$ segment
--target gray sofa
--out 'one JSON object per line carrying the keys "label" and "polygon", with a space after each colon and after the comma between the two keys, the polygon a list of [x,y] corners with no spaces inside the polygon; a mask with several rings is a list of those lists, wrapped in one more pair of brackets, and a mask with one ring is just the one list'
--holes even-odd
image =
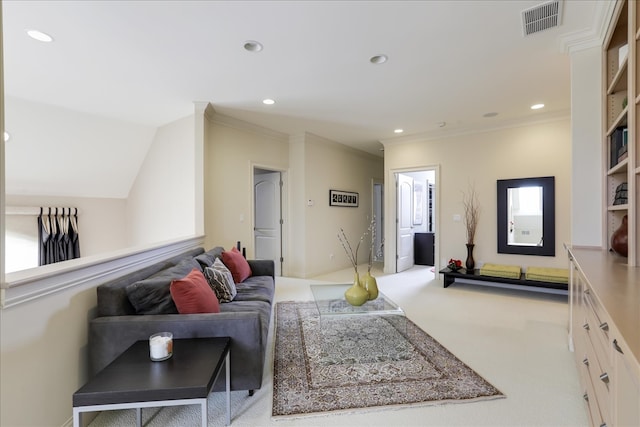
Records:
{"label": "gray sofa", "polygon": [[[154,332],[171,331],[175,339],[231,336],[231,390],[248,390],[250,394],[261,387],[273,298],[275,289],[274,261],[248,260],[252,273],[251,277],[237,285],[237,295],[230,303],[220,303],[220,313],[202,314],[178,314],[168,290],[171,280],[183,277],[194,268],[203,269],[221,255],[222,248],[218,247],[206,252],[199,248],[131,273],[97,287],[97,317],[89,322],[89,353],[90,369],[92,376],[102,369],[137,340],[146,340]],[[151,297],[143,301],[146,307],[131,305],[130,297],[134,283],[136,289],[146,288]],[[225,380],[223,371],[220,377],[213,389],[219,391],[224,389]]]}

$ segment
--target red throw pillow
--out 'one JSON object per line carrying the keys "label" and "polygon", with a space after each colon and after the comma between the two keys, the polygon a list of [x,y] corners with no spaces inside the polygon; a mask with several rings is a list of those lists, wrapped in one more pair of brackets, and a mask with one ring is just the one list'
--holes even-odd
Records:
{"label": "red throw pillow", "polygon": [[222,261],[231,272],[235,283],[241,283],[252,275],[251,269],[247,261],[235,246],[231,251],[222,251]]}
{"label": "red throw pillow", "polygon": [[195,268],[188,275],[181,279],[173,280],[170,285],[170,292],[176,306],[180,314],[211,313],[220,313],[219,302],[214,292],[207,282],[202,272]]}

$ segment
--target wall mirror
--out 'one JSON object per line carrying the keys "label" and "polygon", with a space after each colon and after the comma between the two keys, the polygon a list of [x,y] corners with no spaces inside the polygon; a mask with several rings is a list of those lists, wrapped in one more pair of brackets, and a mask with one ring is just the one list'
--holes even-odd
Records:
{"label": "wall mirror", "polygon": [[540,177],[503,180],[497,180],[497,222],[498,253],[549,256],[555,256],[555,188],[554,177]]}

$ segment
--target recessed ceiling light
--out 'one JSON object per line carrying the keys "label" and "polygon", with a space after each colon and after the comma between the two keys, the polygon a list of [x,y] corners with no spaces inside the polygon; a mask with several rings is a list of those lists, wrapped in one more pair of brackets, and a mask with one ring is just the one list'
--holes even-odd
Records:
{"label": "recessed ceiling light", "polygon": [[263,102],[263,104],[267,105],[271,105],[275,104],[275,101],[272,99],[265,99],[261,102]]}
{"label": "recessed ceiling light", "polygon": [[259,52],[263,49],[263,45],[257,41],[249,40],[244,43],[244,49],[250,52]]}
{"label": "recessed ceiling light", "polygon": [[404,130],[399,128],[397,129],[396,130],[395,128],[394,133],[399,134],[404,132]]}
{"label": "recessed ceiling light", "polygon": [[543,108],[546,105],[539,103],[541,104],[535,104],[530,107],[533,110],[535,110]]}
{"label": "recessed ceiling light", "polygon": [[441,128],[446,126],[446,122],[442,121],[443,122],[439,122],[438,124],[439,128],[440,126]]}
{"label": "recessed ceiling light", "polygon": [[40,31],[36,30],[26,30],[27,34],[32,38],[39,41],[44,42],[52,42],[53,38],[49,35]]}
{"label": "recessed ceiling light", "polygon": [[488,118],[495,117],[499,114],[496,112],[489,112],[484,114],[483,113],[483,117]]}
{"label": "recessed ceiling light", "polygon": [[373,56],[370,58],[370,62],[374,64],[380,64],[385,63],[388,59],[389,58],[385,55],[383,54],[381,55],[377,55]]}
{"label": "recessed ceiling light", "polygon": [[10,134],[6,131],[4,131],[4,141],[7,142],[10,138]]}

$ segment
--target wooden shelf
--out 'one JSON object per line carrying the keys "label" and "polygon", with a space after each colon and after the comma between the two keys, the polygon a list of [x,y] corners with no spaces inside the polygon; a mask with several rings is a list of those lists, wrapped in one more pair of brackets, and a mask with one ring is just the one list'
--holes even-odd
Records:
{"label": "wooden shelf", "polygon": [[[627,263],[630,268],[640,265],[640,247],[638,233],[640,226],[640,205],[638,198],[640,183],[640,149],[638,126],[640,118],[640,9],[635,0],[617,0],[603,46],[603,84],[602,88],[603,104],[604,132],[602,136],[603,209],[603,243],[608,246],[612,235],[618,228],[623,215],[628,215],[628,242],[629,246]],[[611,160],[616,160],[622,145],[618,129],[622,127],[626,128],[626,133],[627,157],[611,168]],[[627,184],[627,203],[623,205],[612,205],[616,191],[623,182]]]}
{"label": "wooden shelf", "polygon": [[615,118],[613,122],[610,125],[607,131],[607,136],[610,136],[616,129],[616,128],[627,125],[627,113],[629,109],[629,108],[628,104]]}
{"label": "wooden shelf", "polygon": [[619,92],[624,91],[626,92],[627,87],[628,75],[627,71],[628,67],[627,65],[628,61],[628,55],[623,61],[614,77],[612,82],[607,90],[607,94],[610,95]]}
{"label": "wooden shelf", "polygon": [[624,211],[628,210],[629,205],[627,204],[624,204],[620,205],[611,205],[608,207],[608,211]]}
{"label": "wooden shelf", "polygon": [[628,157],[618,163],[612,168],[607,171],[607,175],[613,175],[623,173],[627,173],[627,172],[629,161]]}

